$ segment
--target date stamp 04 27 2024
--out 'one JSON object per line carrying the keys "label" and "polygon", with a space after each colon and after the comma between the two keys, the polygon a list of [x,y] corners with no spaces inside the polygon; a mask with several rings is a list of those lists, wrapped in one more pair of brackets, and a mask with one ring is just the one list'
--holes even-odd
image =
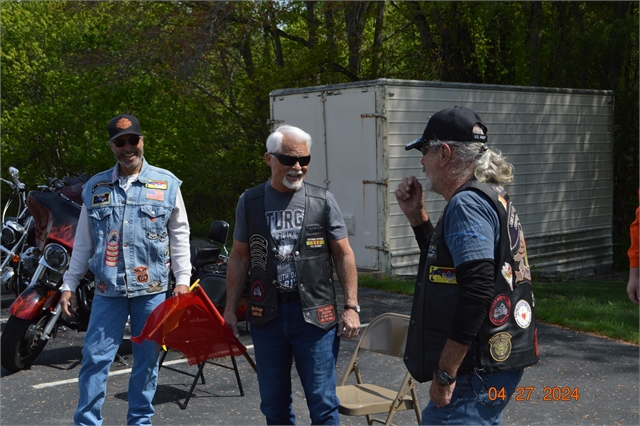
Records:
{"label": "date stamp 04 27 2024", "polygon": [[[515,401],[529,401],[533,399],[545,401],[578,401],[580,397],[578,387],[573,388],[556,386],[552,387],[544,386],[542,397],[538,394],[534,394],[536,388],[528,386],[523,387],[517,387],[512,397]],[[504,388],[500,388],[490,387],[487,392],[487,397],[492,401],[499,399],[504,400],[507,398],[507,394]]]}

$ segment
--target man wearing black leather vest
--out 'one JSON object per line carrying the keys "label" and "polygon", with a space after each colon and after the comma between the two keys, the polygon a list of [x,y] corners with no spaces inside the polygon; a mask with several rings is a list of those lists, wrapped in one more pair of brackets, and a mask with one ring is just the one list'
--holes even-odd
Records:
{"label": "man wearing black leather vest", "polygon": [[[284,125],[267,137],[265,159],[272,172],[270,180],[244,192],[238,201],[233,247],[229,257],[227,276],[227,302],[224,317],[234,333],[238,336],[236,310],[238,300],[248,279],[250,305],[248,315],[255,352],[262,411],[268,424],[296,424],[292,404],[291,368],[294,360],[303,386],[312,424],[339,424],[335,369],[340,338],[356,338],[360,328],[355,257],[348,241],[346,227],[339,208],[333,195],[325,189],[304,182],[310,160],[311,137],[299,128]],[[333,264],[344,294],[344,305],[339,316],[333,281]]]}
{"label": "man wearing black leather vest", "polygon": [[503,410],[520,381],[525,368],[538,362],[537,332],[530,273],[524,237],[517,213],[502,185],[512,181],[513,168],[500,153],[487,148],[487,128],[476,113],[467,108],[457,106],[439,111],[430,118],[422,137],[408,144],[405,150],[418,149],[422,154],[421,163],[426,176],[425,189],[442,195],[448,203],[434,229],[424,206],[423,187],[414,176],[403,178],[395,193],[399,206],[408,218],[421,250],[420,261],[405,355],[405,364],[416,379],[422,382],[431,380],[430,401],[423,413],[422,424],[500,424]]}

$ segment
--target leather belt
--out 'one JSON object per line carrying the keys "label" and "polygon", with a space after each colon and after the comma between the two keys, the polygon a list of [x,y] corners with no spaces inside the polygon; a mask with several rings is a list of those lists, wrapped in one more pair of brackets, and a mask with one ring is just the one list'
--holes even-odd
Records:
{"label": "leather belt", "polygon": [[278,292],[278,300],[283,303],[288,303],[293,301],[300,300],[300,296],[298,290],[290,292]]}

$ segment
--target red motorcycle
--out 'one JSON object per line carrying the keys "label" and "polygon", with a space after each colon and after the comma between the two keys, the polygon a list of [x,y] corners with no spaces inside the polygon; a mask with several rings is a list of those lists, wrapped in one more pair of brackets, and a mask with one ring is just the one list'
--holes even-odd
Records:
{"label": "red motorcycle", "polygon": [[83,278],[77,290],[78,311],[73,317],[63,316],[58,302],[61,296],[62,276],[68,267],[82,204],[81,195],[83,185],[89,176],[84,175],[78,178],[67,177],[62,180],[50,180],[49,185],[56,189],[52,191],[30,191],[27,198],[27,207],[34,221],[36,248],[41,252],[36,269],[27,288],[19,294],[9,309],[10,314],[1,337],[1,365],[12,373],[29,367],[41,352],[49,340],[56,335],[59,326],[64,326],[81,331],[86,331],[94,289],[93,277],[90,272]]}

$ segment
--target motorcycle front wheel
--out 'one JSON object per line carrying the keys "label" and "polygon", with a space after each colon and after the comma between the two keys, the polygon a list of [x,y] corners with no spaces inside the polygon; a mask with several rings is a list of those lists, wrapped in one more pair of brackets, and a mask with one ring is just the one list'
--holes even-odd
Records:
{"label": "motorcycle front wheel", "polygon": [[1,336],[1,363],[4,368],[12,372],[16,372],[29,367],[42,351],[47,344],[47,340],[41,340],[39,337],[42,333],[47,322],[48,316],[48,312],[45,311],[40,314],[31,320],[24,320],[11,315],[8,319]]}

